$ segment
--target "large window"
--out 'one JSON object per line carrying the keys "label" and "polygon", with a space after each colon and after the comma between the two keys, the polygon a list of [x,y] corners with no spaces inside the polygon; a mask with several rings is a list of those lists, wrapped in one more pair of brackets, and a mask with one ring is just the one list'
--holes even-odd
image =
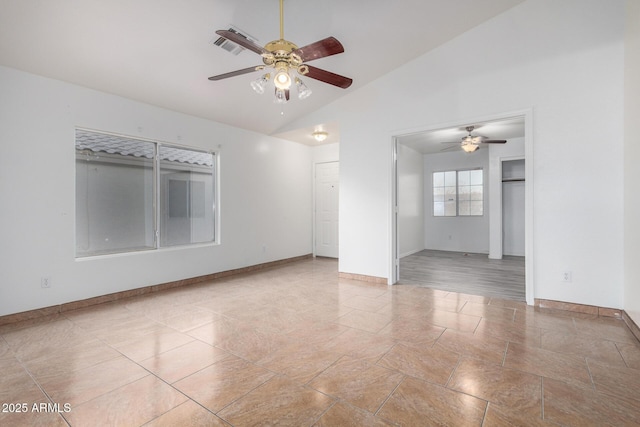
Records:
{"label": "large window", "polygon": [[474,170],[446,171],[433,173],[433,216],[483,216],[483,169],[476,169]]}
{"label": "large window", "polygon": [[128,137],[76,129],[76,256],[82,257],[95,255],[156,249],[162,247],[215,241],[216,207],[215,154]]}

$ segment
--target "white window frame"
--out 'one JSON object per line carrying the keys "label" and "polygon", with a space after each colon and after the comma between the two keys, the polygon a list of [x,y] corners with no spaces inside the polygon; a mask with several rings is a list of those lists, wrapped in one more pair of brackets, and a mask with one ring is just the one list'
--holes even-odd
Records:
{"label": "white window frame", "polygon": [[[219,153],[215,151],[209,151],[185,145],[170,143],[133,136],[76,127],[75,149],[76,161],[81,156],[86,156],[87,149],[84,153],[77,149],[77,136],[78,132],[90,133],[128,139],[153,144],[154,148],[153,153],[146,153],[148,161],[153,163],[152,203],[153,215],[153,246],[148,246],[141,249],[137,248],[130,248],[80,253],[78,251],[76,241],[76,258],[81,259],[106,255],[117,255],[151,251],[155,250],[172,249],[182,247],[191,247],[199,245],[212,245],[219,244],[219,166]],[[200,153],[211,156],[211,165],[205,168],[210,167],[212,180],[212,202],[211,211],[212,239],[200,242],[184,243],[171,245],[162,243],[161,232],[161,174],[163,160],[160,155],[161,148],[174,148],[180,150],[187,150],[194,153]],[[101,156],[110,155],[104,152],[99,152]],[[77,205],[78,197],[76,193],[75,199]],[[76,225],[78,220],[76,216]]]}
{"label": "white window frame", "polygon": [[[431,213],[433,217],[438,218],[467,217],[484,217],[485,187],[484,170],[481,166],[477,168],[469,168],[450,170],[434,171],[431,175],[432,180],[431,184],[432,202],[432,206]],[[466,187],[481,186],[482,190],[481,199],[471,200],[466,200],[470,202],[480,202],[482,213],[478,214],[465,213],[461,213],[460,204],[460,190],[462,186]],[[481,171],[482,183],[473,185],[471,183],[460,185],[460,174],[474,171]],[[447,214],[446,202],[452,203],[455,207],[454,212]],[[442,181],[443,185],[436,186],[436,174],[443,174]],[[438,203],[442,203],[441,215],[436,212],[436,207]],[[450,185],[451,174],[454,174],[455,184]],[[436,189],[441,189],[441,194],[437,194]],[[447,180],[447,174],[449,174],[449,180]],[[468,192],[471,194],[471,187]]]}

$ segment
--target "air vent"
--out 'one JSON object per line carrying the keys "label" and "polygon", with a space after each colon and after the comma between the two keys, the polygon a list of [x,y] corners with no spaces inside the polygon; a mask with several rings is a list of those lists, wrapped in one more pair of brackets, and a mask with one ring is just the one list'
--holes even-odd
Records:
{"label": "air vent", "polygon": [[[220,37],[213,41],[213,44],[220,47],[225,50],[235,55],[237,55],[245,50],[243,47],[223,37]],[[245,32],[233,26],[228,27],[228,31],[235,33],[257,44],[257,39],[250,36]]]}

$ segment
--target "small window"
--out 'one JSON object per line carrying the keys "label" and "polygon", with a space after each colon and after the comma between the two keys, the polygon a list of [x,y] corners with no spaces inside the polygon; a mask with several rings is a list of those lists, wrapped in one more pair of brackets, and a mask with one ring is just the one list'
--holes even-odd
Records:
{"label": "small window", "polygon": [[149,250],[162,247],[215,241],[215,154],[128,137],[76,129],[76,256],[81,257],[105,254]]}
{"label": "small window", "polygon": [[433,174],[433,216],[443,217],[452,216],[483,216],[483,169],[470,170],[435,172]]}

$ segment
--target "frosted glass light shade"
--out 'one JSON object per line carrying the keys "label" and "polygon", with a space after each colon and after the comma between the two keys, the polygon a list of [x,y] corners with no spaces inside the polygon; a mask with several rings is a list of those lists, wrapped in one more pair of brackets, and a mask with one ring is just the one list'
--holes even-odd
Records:
{"label": "frosted glass light shade", "polygon": [[276,74],[274,78],[274,83],[277,89],[288,89],[291,85],[291,78],[288,73],[288,70],[283,68],[279,70]]}
{"label": "frosted glass light shade", "polygon": [[298,93],[298,98],[302,100],[308,98],[312,93],[312,91],[298,78],[296,78],[295,81]]}
{"label": "frosted glass light shade", "polygon": [[283,104],[287,102],[285,90],[277,88],[275,92],[275,96],[274,103],[279,104]]}
{"label": "frosted glass light shade", "polygon": [[268,73],[255,80],[250,83],[254,91],[259,94],[263,94],[265,92],[266,86],[270,77]]}

